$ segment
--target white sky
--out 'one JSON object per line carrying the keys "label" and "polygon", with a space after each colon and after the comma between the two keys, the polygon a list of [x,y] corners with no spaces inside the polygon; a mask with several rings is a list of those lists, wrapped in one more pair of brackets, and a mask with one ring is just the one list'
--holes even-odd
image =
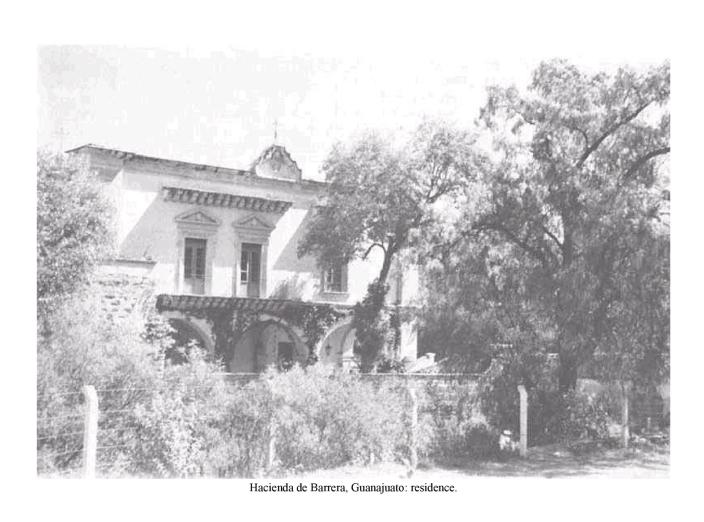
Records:
{"label": "white sky", "polygon": [[496,83],[525,85],[537,60],[502,59],[499,63],[471,56],[445,61],[409,54],[360,58],[303,55],[285,57],[231,49],[214,50],[129,48],[125,47],[52,46],[39,48],[39,146],[65,150],[88,142],[155,156],[236,168],[247,168],[263,148],[272,143],[274,123],[278,119],[278,141],[287,148],[308,178],[321,178],[318,168],[334,142],[368,129],[391,131],[410,129],[426,117],[451,119],[460,125],[470,125],[479,112],[487,85]]}

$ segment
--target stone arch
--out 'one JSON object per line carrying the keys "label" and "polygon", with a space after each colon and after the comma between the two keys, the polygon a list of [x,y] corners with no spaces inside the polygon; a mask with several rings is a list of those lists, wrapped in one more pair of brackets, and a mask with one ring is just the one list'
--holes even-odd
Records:
{"label": "stone arch", "polygon": [[228,370],[233,373],[259,373],[272,366],[284,369],[288,366],[289,362],[303,364],[308,356],[308,349],[301,337],[292,327],[282,320],[274,318],[262,318],[245,330],[235,343],[230,361],[228,361]]}
{"label": "stone arch", "polygon": [[258,316],[258,322],[272,322],[277,324],[291,333],[292,336],[298,341],[305,342],[305,335],[302,329],[296,326],[292,325],[286,320],[284,318],[266,313],[263,313]]}
{"label": "stone arch", "polygon": [[354,360],[354,355],[355,331],[352,327],[352,323],[351,319],[346,319],[333,326],[318,344],[316,347],[316,352],[320,363],[344,368],[346,369],[352,367]]}
{"label": "stone arch", "polygon": [[211,331],[210,325],[204,320],[190,317],[188,315],[175,311],[162,312],[162,314],[169,323],[176,331],[176,335],[196,339],[207,352],[212,356],[215,352],[215,346],[214,337]]}

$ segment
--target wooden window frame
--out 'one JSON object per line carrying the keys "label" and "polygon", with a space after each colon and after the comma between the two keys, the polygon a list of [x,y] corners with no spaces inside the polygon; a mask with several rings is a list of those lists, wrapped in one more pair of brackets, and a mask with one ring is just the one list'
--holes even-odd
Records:
{"label": "wooden window frame", "polygon": [[197,221],[189,219],[185,216],[200,212],[206,214],[204,210],[195,208],[189,210],[175,217],[177,231],[175,271],[175,277],[174,286],[177,294],[185,294],[185,259],[186,239],[196,239],[205,240],[206,246],[205,250],[203,293],[194,295],[213,295],[212,282],[214,261],[217,250],[217,233],[221,222],[208,215],[209,221]]}
{"label": "wooden window frame", "polygon": [[[329,294],[348,294],[348,263],[340,261],[324,269],[322,273],[322,293]],[[339,289],[334,288],[336,285],[330,282],[330,273],[335,271],[337,268],[339,271]]]}
{"label": "wooden window frame", "polygon": [[261,245],[260,260],[259,289],[259,297],[263,298],[267,297],[268,262],[268,255],[269,239],[274,227],[267,222],[261,215],[254,213],[234,222],[232,225],[235,231],[234,248],[233,279],[232,295],[238,297],[247,297],[246,292],[246,286],[241,281],[241,265],[243,245],[248,243]]}
{"label": "wooden window frame", "polygon": [[[201,295],[205,294],[206,269],[207,263],[208,239],[204,238],[184,237],[184,274],[183,278],[184,288],[188,283],[192,289],[199,285],[201,290],[200,292],[194,291],[190,292],[196,295]],[[202,260],[198,258],[202,256]],[[194,280],[190,282],[187,280]]]}
{"label": "wooden window frame", "polygon": [[[254,271],[251,269],[254,265],[252,262],[255,251],[257,254],[257,265],[258,263],[257,276],[258,288],[257,290],[260,295],[257,297],[261,297],[262,287],[263,250],[264,250],[262,243],[248,242],[241,242],[240,247],[239,278],[239,284],[242,288],[246,287],[253,282],[252,276]],[[246,250],[250,254],[247,258],[247,263],[245,269],[245,254]],[[246,275],[246,279],[243,279],[243,275]]]}

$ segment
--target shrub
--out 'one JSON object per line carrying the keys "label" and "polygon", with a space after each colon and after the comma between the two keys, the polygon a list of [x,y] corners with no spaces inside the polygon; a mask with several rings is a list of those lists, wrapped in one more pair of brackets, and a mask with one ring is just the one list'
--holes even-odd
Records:
{"label": "shrub", "polygon": [[100,414],[98,438],[100,472],[181,476],[192,471],[189,463],[196,459],[183,449],[184,441],[191,441],[186,435],[202,424],[216,407],[206,407],[222,399],[223,384],[217,375],[220,367],[205,361],[197,350],[191,350],[186,365],[170,365],[164,356],[172,346],[169,326],[158,315],[146,321],[136,315],[119,319],[111,319],[98,313],[100,297],[87,290],[70,298],[46,318],[47,334],[39,337],[37,360],[37,428],[38,472],[45,474],[80,466],[83,428],[83,401],[81,386],[91,383],[98,392]]}
{"label": "shrub", "polygon": [[[491,426],[500,431],[508,429],[515,433],[519,433],[519,397],[517,386],[523,384],[528,390],[530,395],[529,402],[534,408],[540,402],[534,399],[556,391],[554,372],[547,354],[533,339],[522,339],[515,344],[497,345],[495,349],[496,357],[481,377],[479,383],[479,394],[482,412]],[[529,416],[529,422],[538,421],[539,416],[532,413]],[[534,413],[539,413],[543,409],[538,406]],[[531,429],[529,424],[529,433],[538,433]]]}
{"label": "shrub", "polygon": [[451,462],[459,458],[492,458],[497,455],[498,445],[498,432],[489,423],[481,410],[481,402],[475,382],[437,382],[428,384],[426,406],[429,410],[432,426],[432,437],[430,455],[437,460]]}
{"label": "shrub", "polygon": [[[37,430],[38,470],[43,473],[56,467],[64,469],[78,464],[82,445],[83,411],[81,387],[85,384],[91,384],[98,390],[101,409],[124,410],[132,407],[148,398],[148,388],[153,388],[160,377],[159,347],[141,339],[140,321],[128,319],[118,322],[109,321],[94,312],[98,307],[98,297],[86,291],[68,299],[53,313],[46,318],[47,329],[52,335],[39,337],[37,357]],[[124,389],[119,395],[101,392],[106,389]]]}
{"label": "shrub", "polygon": [[[221,416],[227,396],[225,384],[218,375],[220,367],[205,360],[201,350],[191,349],[185,362],[178,365],[166,363],[159,377],[139,403],[114,417],[107,411],[106,420],[100,428],[105,434],[101,444],[117,448],[114,452],[103,453],[100,458],[111,474],[123,472],[132,475],[141,475],[163,477],[189,477],[204,475],[208,468],[208,454],[206,445],[211,435],[211,427]],[[117,396],[130,390],[113,392]]]}
{"label": "shrub", "polygon": [[544,429],[548,440],[564,442],[572,440],[588,438],[596,440],[608,438],[608,422],[609,418],[604,404],[601,400],[582,395],[574,391],[570,391],[553,397],[549,415],[546,415],[545,425]]}
{"label": "shrub", "polygon": [[[304,368],[296,367],[287,372],[271,371],[243,386],[223,386],[221,382],[205,387],[210,393],[202,391],[203,383],[215,378],[215,372],[205,373],[203,380],[187,381],[199,366],[207,368],[207,363],[190,362],[187,366],[167,367],[165,380],[168,387],[135,408],[134,412],[121,419],[133,428],[121,432],[110,442],[124,446],[111,457],[111,472],[164,477],[199,476],[237,477],[267,474],[281,475],[299,471],[336,467],[352,463],[366,463],[375,460],[408,462],[409,456],[408,394],[404,384],[399,382],[369,382],[358,376],[333,372],[320,366]],[[420,421],[418,432],[419,454],[426,455],[427,431]],[[272,469],[268,468],[267,457],[272,428],[276,458]]]}
{"label": "shrub", "polygon": [[608,435],[609,410],[610,406],[606,396],[594,398],[580,394],[575,391],[562,392],[557,389],[553,371],[545,354],[537,350],[526,350],[505,358],[495,360],[480,381],[480,395],[481,409],[493,429],[497,431],[508,429],[515,433],[519,433],[519,395],[517,389],[518,384],[527,383],[528,393],[528,445],[536,445],[567,441],[584,438],[601,439]]}
{"label": "shrub", "polygon": [[407,458],[408,436],[407,399],[400,387],[386,383],[376,386],[356,376],[334,372],[320,365],[304,368],[296,367],[284,374],[271,371],[259,379],[231,392],[226,412],[219,422],[220,428],[217,432],[224,437],[222,445],[215,444],[210,450],[211,455],[227,455],[227,460],[213,469],[217,475],[252,475],[264,472],[270,429],[275,433],[276,473],[336,467],[344,464],[367,462],[371,459],[390,460]]}
{"label": "shrub", "polygon": [[201,421],[196,403],[185,400],[178,390],[173,393],[158,393],[145,405],[139,404],[134,411],[135,431],[134,444],[128,454],[132,473],[164,477],[186,477],[200,474],[203,458],[202,440],[196,434],[196,427]]}
{"label": "shrub", "polygon": [[484,419],[478,418],[461,419],[454,416],[453,417],[436,419],[432,451],[431,455],[440,462],[454,462],[459,458],[493,459],[498,456],[498,432],[487,423]]}
{"label": "shrub", "polygon": [[382,355],[378,357],[376,372],[379,373],[406,373],[406,368],[405,363],[401,360],[386,355]]}

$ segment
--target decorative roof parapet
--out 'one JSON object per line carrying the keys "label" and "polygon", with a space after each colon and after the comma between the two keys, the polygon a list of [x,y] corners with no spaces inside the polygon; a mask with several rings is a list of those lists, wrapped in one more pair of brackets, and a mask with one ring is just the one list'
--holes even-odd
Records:
{"label": "decorative roof parapet", "polygon": [[259,197],[204,191],[199,190],[164,186],[163,191],[164,200],[168,201],[186,203],[207,206],[215,206],[255,211],[268,212],[283,214],[292,206],[292,202],[287,201],[267,199]]}
{"label": "decorative roof parapet", "polygon": [[[286,179],[290,181],[300,182],[302,178],[302,171],[290,154],[283,146],[274,144],[263,151],[250,167],[250,171],[254,172],[261,177],[272,177],[276,179]],[[273,172],[262,171],[260,167],[268,164],[273,167]]]}
{"label": "decorative roof parapet", "polygon": [[273,144],[266,148],[252,164],[249,171],[255,171],[257,165],[263,161],[270,159],[282,159],[292,164],[300,174],[301,170],[297,163],[283,146],[275,144]]}
{"label": "decorative roof parapet", "polygon": [[[133,152],[119,150],[93,144],[86,144],[66,151],[68,153],[97,153],[115,164],[108,167],[103,167],[99,165],[94,166],[98,171],[105,170],[100,174],[110,179],[125,165],[133,161],[151,163],[170,169],[176,175],[188,177],[197,177],[202,173],[209,178],[236,184],[240,180],[246,179],[248,183],[260,184],[265,182],[268,186],[273,183],[290,188],[294,185],[302,190],[318,192],[324,189],[330,184],[326,181],[299,178],[295,180],[273,177],[260,177],[252,170],[245,170],[183,161],[144,155]],[[299,173],[298,165],[291,159],[292,164]]]}

